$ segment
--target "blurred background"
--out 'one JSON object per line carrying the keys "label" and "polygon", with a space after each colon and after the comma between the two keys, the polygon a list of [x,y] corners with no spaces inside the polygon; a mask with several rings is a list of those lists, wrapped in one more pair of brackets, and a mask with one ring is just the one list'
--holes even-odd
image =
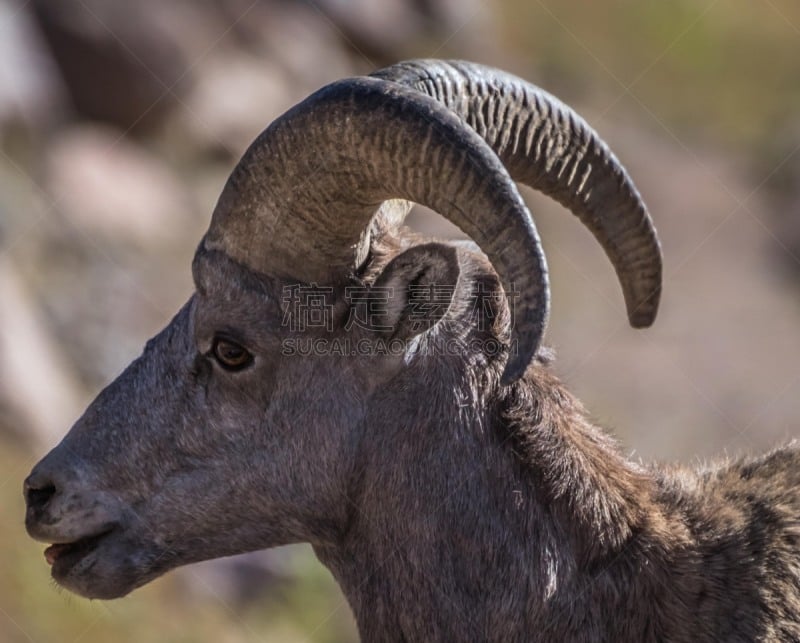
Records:
{"label": "blurred background", "polygon": [[[558,352],[555,369],[634,458],[690,463],[763,449],[800,435],[800,4],[792,0],[604,0],[305,0],[0,0],[0,573],[0,642],[175,641],[352,641],[357,638],[349,609],[332,579],[304,546],[191,566],[157,581],[123,600],[106,603],[81,600],[53,586],[39,546],[24,535],[21,482],[35,461],[62,436],[92,397],[130,361],[191,294],[190,261],[226,177],[246,146],[276,115],[327,82],[411,57],[459,57],[502,67],[546,88],[576,108],[604,137],[631,172],[660,230],[665,257],[665,282],[660,317],[648,332],[628,329],[619,287],[600,248],[570,214],[545,198],[525,191],[540,228],[551,269],[554,308],[547,340]],[[435,214],[414,212],[413,227],[441,236],[454,232]]]}

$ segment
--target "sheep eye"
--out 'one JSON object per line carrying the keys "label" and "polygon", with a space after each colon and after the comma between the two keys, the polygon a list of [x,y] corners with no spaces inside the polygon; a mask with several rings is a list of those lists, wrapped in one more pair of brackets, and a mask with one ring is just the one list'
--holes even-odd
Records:
{"label": "sheep eye", "polygon": [[231,371],[237,371],[242,369],[249,365],[253,359],[252,355],[244,348],[240,345],[228,339],[217,337],[214,341],[212,348],[212,354],[222,367]]}

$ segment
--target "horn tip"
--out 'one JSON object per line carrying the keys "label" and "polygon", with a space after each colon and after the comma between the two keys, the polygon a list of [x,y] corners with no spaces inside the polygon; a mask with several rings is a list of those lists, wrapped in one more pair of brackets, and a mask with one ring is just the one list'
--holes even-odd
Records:
{"label": "horn tip", "polygon": [[517,354],[510,357],[501,376],[500,382],[502,386],[509,386],[521,378],[527,369],[530,360],[525,355]]}
{"label": "horn tip", "polygon": [[653,308],[646,310],[639,310],[631,311],[628,315],[630,326],[637,329],[642,329],[650,327],[655,321],[657,314],[657,308]]}
{"label": "horn tip", "polygon": [[630,326],[637,329],[642,329],[650,327],[655,321],[659,308],[661,293],[661,277],[660,272],[654,282],[650,282],[647,287],[639,289],[638,297],[633,288],[625,293],[625,298],[627,314]]}
{"label": "horn tip", "polygon": [[500,382],[501,386],[508,386],[514,383],[521,377],[522,373],[518,372],[520,367],[512,367],[512,364],[508,364],[505,369],[501,377]]}

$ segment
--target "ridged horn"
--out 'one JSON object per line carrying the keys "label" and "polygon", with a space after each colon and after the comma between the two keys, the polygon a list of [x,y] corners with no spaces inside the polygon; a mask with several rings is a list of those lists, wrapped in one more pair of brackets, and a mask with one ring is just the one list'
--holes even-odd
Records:
{"label": "ridged horn", "polygon": [[507,362],[502,381],[508,383],[520,377],[539,349],[549,312],[549,290],[545,260],[532,218],[507,170],[482,137],[437,100],[396,83],[374,78],[353,78],[327,85],[274,121],[248,149],[231,174],[218,201],[204,243],[207,249],[222,251],[257,272],[309,283],[342,283],[353,270],[355,246],[382,201],[396,197],[423,204],[441,213],[468,234],[487,255],[507,291],[522,293],[516,305],[517,321],[512,331],[516,351]]}
{"label": "ridged horn", "polygon": [[627,172],[595,131],[569,107],[540,88],[505,72],[476,64],[459,61],[415,60],[397,64],[375,72],[372,76],[411,87],[439,101],[457,114],[489,144],[504,163],[513,179],[551,196],[574,213],[587,227],[602,246],[613,265],[623,290],[629,321],[633,327],[648,327],[656,317],[660,297],[662,269],[660,245],[649,212]]}

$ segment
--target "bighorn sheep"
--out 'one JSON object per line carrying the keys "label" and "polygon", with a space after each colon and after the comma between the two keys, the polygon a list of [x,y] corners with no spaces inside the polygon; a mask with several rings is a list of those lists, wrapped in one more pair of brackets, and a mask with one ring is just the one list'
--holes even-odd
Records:
{"label": "bighorn sheep", "polygon": [[[324,87],[271,124],[244,154],[224,188],[193,263],[196,291],[172,321],[95,401],[58,446],[37,464],[25,483],[27,530],[37,540],[54,543],[45,553],[59,584],[86,597],[117,598],[181,564],[294,542],[309,541],[351,602],[364,641],[800,641],[800,468],[793,448],[705,470],[648,469],[625,459],[548,369],[548,353],[540,348],[550,306],[547,272],[535,225],[514,184],[515,179],[557,199],[579,217],[601,243],[617,271],[633,326],[648,326],[656,316],[661,280],[660,247],[647,210],[627,173],[594,131],[569,108],[538,88],[503,72],[464,62],[412,61]],[[482,249],[416,239],[399,231],[409,200],[431,206],[462,228]],[[325,301],[311,324],[297,303]]]}

